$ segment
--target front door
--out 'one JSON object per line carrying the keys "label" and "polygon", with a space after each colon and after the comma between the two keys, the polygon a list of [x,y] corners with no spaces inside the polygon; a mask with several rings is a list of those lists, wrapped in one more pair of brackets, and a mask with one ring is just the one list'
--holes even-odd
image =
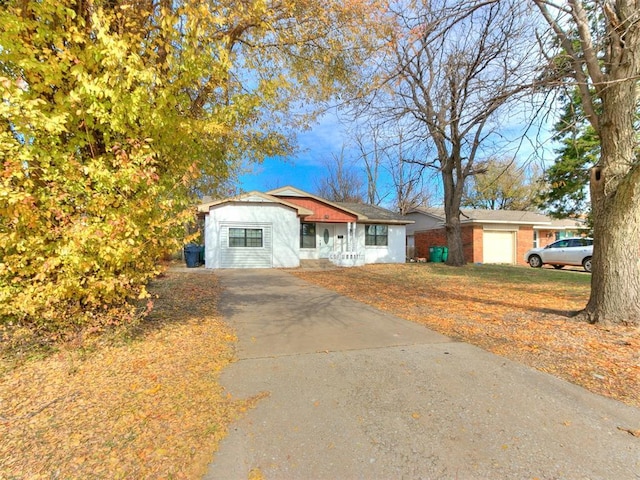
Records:
{"label": "front door", "polygon": [[320,244],[319,251],[319,258],[328,258],[330,254],[334,248],[334,227],[330,225],[319,225],[319,240]]}

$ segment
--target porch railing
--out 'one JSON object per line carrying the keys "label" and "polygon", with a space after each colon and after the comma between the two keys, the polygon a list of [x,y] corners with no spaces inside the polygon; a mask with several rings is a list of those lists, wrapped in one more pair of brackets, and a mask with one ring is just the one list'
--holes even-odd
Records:
{"label": "porch railing", "polygon": [[338,266],[348,267],[353,266],[359,266],[364,265],[365,261],[364,253],[348,251],[344,251],[342,252],[331,252],[329,256],[329,260],[333,263]]}

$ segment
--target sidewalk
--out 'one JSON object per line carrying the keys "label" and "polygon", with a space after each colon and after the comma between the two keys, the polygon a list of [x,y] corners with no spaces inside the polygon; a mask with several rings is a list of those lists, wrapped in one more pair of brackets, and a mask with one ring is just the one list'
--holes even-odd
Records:
{"label": "sidewalk", "polygon": [[221,445],[205,479],[248,479],[250,471],[261,473],[267,479],[611,479],[640,479],[640,440],[620,428],[640,429],[640,411],[482,350],[435,333],[419,325],[392,316],[310,284],[279,270],[225,270],[217,273],[226,289],[222,299],[222,312],[236,329],[239,337],[237,361],[222,374],[223,386],[235,397],[249,397],[265,391],[271,394],[237,422]]}

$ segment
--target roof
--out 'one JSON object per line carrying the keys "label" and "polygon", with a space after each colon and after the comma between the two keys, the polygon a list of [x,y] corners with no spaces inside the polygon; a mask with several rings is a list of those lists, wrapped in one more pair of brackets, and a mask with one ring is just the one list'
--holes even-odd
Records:
{"label": "roof", "polygon": [[390,223],[403,224],[414,223],[414,222],[399,214],[378,206],[367,204],[351,202],[336,202],[337,205],[358,213],[362,217],[365,222],[374,223]]}
{"label": "roof", "polygon": [[314,195],[291,186],[287,186],[279,188],[267,192],[267,194],[275,196],[309,198],[313,199],[320,202],[333,207],[338,208],[358,217],[360,220],[360,215],[356,212],[349,209],[345,206],[341,207],[338,203],[330,201],[321,197]]}
{"label": "roof", "polygon": [[[207,214],[210,209],[223,204],[244,202],[245,203],[277,203],[295,209],[299,216],[312,218],[315,213],[311,208],[323,204],[336,211],[343,212],[352,219],[341,219],[342,222],[353,221],[364,223],[382,223],[403,225],[415,222],[389,210],[376,206],[361,203],[349,202],[333,202],[290,186],[286,186],[265,193],[253,191],[236,196],[202,203],[197,207],[199,214]],[[310,199],[314,201],[303,201]]]}
{"label": "roof", "polygon": [[555,229],[587,229],[586,221],[584,219],[568,218],[566,219],[551,219],[551,226]]}
{"label": "roof", "polygon": [[355,202],[333,202],[318,196],[314,195],[291,186],[286,186],[267,192],[270,195],[288,197],[302,197],[310,198],[340,209],[356,216],[359,222],[368,223],[407,224],[415,223],[411,220],[405,217],[391,211],[378,206]]}
{"label": "roof", "polygon": [[[565,219],[557,220],[538,212],[515,210],[499,210],[477,209],[461,209],[461,223],[488,223],[523,224],[532,225],[535,227],[550,227],[559,229],[568,228],[586,228],[583,221],[576,219]],[[408,213],[421,213],[443,221],[445,220],[444,208],[417,208]]]}
{"label": "roof", "polygon": [[313,212],[301,206],[292,203],[271,195],[256,191],[252,191],[238,196],[215,200],[210,202],[205,202],[197,206],[198,213],[208,213],[212,207],[229,203],[276,203],[293,209],[297,211],[298,215],[303,216],[307,216],[313,214]]}

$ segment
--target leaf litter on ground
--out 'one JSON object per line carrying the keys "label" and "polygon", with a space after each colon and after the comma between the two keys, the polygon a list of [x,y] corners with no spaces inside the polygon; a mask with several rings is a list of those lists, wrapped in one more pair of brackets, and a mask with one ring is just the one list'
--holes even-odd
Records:
{"label": "leaf litter on ground", "polygon": [[[170,272],[150,286],[155,305],[151,314],[140,326],[139,332],[127,341],[113,341],[88,349],[68,348],[43,358],[0,367],[0,478],[33,479],[56,478],[201,478],[230,422],[256,403],[263,395],[245,400],[234,399],[217,384],[219,371],[232,361],[235,335],[215,311],[220,290],[214,274]],[[458,269],[435,264],[417,265],[373,265],[360,268],[317,271],[289,270],[297,276],[469,343],[566,379],[593,391],[640,407],[640,336],[638,331],[624,327],[590,325],[574,321],[569,315],[585,306],[589,292],[588,276],[548,271],[535,271],[512,267],[470,266]],[[635,435],[637,431],[620,426]]]}
{"label": "leaf litter on ground", "polygon": [[593,325],[575,320],[572,315],[586,305],[589,295],[590,276],[582,273],[547,270],[533,270],[522,267],[473,265],[457,268],[439,264],[373,265],[351,269],[297,270],[291,272],[299,277],[396,315],[422,324],[454,339],[467,342],[582,386],[595,393],[616,399],[640,408],[640,331],[629,327]]}
{"label": "leaf litter on ground", "polygon": [[170,273],[152,283],[150,290],[156,299],[153,311],[139,326],[135,335],[88,349],[62,348],[52,355],[3,369],[0,387],[0,478],[30,479],[69,478],[178,478],[200,478],[205,472],[219,441],[225,434],[230,422],[257,401],[258,397],[246,400],[234,400],[218,383],[219,371],[233,359],[234,333],[215,311],[220,290],[214,274]]}

